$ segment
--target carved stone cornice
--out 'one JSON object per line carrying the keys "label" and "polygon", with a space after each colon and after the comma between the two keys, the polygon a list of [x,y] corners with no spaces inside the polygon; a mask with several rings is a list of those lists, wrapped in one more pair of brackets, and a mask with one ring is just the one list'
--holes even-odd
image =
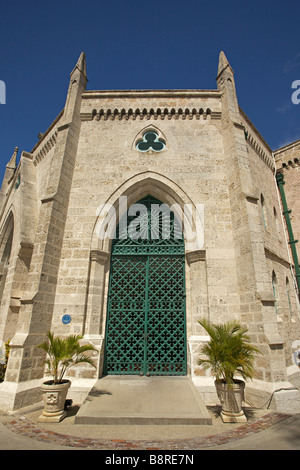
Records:
{"label": "carved stone cornice", "polygon": [[91,250],[90,255],[90,257],[91,261],[95,261],[104,264],[109,261],[110,255],[110,253],[106,251],[98,249],[94,249],[96,250]]}
{"label": "carved stone cornice", "polygon": [[192,263],[200,261],[205,261],[206,259],[206,250],[195,250],[186,253],[186,258],[189,265]]}

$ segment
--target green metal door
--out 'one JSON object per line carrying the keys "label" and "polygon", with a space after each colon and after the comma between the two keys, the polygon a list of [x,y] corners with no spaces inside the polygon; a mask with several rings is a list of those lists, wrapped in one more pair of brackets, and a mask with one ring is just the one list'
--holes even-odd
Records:
{"label": "green metal door", "polygon": [[[173,214],[159,211],[161,202],[148,195],[137,203],[145,208],[136,219],[127,214],[121,230],[126,230],[128,236],[123,237],[119,226],[112,248],[105,351],[105,374],[186,375],[185,293],[184,243],[181,230]],[[167,223],[171,223],[169,233],[164,232]],[[131,236],[132,228],[132,221],[136,237]]]}

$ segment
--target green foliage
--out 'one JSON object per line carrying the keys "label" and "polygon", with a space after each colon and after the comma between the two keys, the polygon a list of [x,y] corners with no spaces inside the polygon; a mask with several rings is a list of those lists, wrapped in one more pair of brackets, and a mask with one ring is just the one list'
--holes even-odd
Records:
{"label": "green foliage", "polygon": [[210,341],[202,347],[202,353],[206,355],[206,359],[199,359],[198,364],[207,369],[211,368],[213,374],[217,380],[223,380],[228,384],[233,384],[235,374],[240,374],[244,380],[253,378],[255,372],[253,364],[256,355],[261,352],[255,346],[250,344],[250,338],[246,334],[247,330],[236,322],[229,322],[225,324],[216,325],[204,320],[198,322],[206,329],[210,337]]}
{"label": "green foliage", "polygon": [[79,363],[87,363],[95,367],[96,367],[94,363],[90,357],[86,355],[87,352],[92,351],[97,351],[93,345],[89,344],[80,345],[79,341],[83,338],[79,335],[71,335],[63,339],[55,337],[50,331],[47,336],[48,340],[38,346],[47,353],[46,363],[48,367],[48,372],[52,375],[54,383],[62,383],[63,377],[68,369]]}
{"label": "green foliage", "polygon": [[0,382],[4,380],[5,376],[5,374],[7,366],[8,359],[10,350],[10,345],[9,347],[10,341],[9,339],[5,344],[5,364],[0,364]]}

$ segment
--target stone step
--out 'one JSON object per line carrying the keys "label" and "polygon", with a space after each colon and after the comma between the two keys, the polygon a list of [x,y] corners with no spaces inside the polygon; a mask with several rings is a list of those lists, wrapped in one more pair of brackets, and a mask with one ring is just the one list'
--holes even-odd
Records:
{"label": "stone step", "polygon": [[174,377],[152,376],[148,377],[132,376],[107,376],[98,380],[77,413],[75,419],[75,424],[182,424],[187,425],[212,424],[212,420],[206,407],[199,393],[189,377]]}

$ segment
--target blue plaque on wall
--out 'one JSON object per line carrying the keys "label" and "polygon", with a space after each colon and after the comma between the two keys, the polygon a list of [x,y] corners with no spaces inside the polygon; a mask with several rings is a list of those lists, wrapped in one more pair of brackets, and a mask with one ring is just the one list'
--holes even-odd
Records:
{"label": "blue plaque on wall", "polygon": [[64,314],[66,315],[63,315],[62,319],[62,323],[65,324],[67,324],[71,322],[71,316],[68,314]]}

